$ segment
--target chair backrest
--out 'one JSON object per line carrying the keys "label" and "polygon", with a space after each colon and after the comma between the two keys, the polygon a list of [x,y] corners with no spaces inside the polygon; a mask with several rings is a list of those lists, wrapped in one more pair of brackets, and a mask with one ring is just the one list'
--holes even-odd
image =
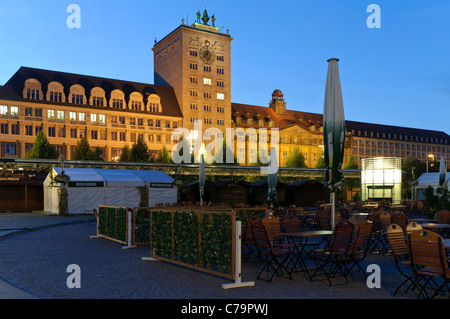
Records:
{"label": "chair backrest", "polygon": [[443,239],[440,235],[428,230],[420,230],[422,231],[413,232],[408,235],[409,249],[410,251],[411,261],[414,267],[427,267],[427,271],[439,274],[443,274],[448,270],[448,266]]}
{"label": "chair backrest", "polygon": [[393,224],[389,225],[386,232],[389,245],[394,255],[395,256],[406,255],[410,252],[409,251],[406,238],[403,230],[399,225],[393,223]]}
{"label": "chair backrest", "polygon": [[269,238],[269,240],[274,241],[280,241],[284,238],[279,234],[282,232],[280,221],[278,217],[277,216],[273,216],[267,215],[267,216],[263,218],[262,222],[265,226],[267,234]]}
{"label": "chair backrest", "polygon": [[349,210],[351,210],[351,208],[341,208],[339,211],[339,212],[341,215],[342,220],[348,220],[350,217]]}
{"label": "chair backrest", "polygon": [[435,214],[433,219],[437,221],[439,223],[441,223],[441,218],[444,213],[448,211],[449,210],[442,209],[444,210],[440,210]]}
{"label": "chair backrest", "polygon": [[443,224],[450,224],[450,211],[445,211],[441,216],[440,223]]}
{"label": "chair backrest", "polygon": [[406,229],[408,224],[408,217],[402,212],[396,212],[398,213],[394,213],[391,217],[391,222],[396,224],[401,227],[404,232],[406,233]]}
{"label": "chair backrest", "polygon": [[285,217],[283,221],[284,223],[284,232],[300,232],[301,230],[301,223],[299,219],[297,217],[293,216],[290,215],[290,216]]}
{"label": "chair backrest", "polygon": [[365,221],[364,223],[357,225],[356,236],[352,247],[354,251],[366,252],[369,247],[369,243],[371,238],[372,232],[373,223],[369,221]]}
{"label": "chair backrest", "polygon": [[408,223],[408,224],[406,229],[407,233],[408,234],[414,231],[418,230],[422,230],[422,226],[419,224],[415,222],[412,222]]}
{"label": "chair backrest", "polygon": [[336,251],[347,252],[352,239],[354,226],[351,222],[347,221],[341,221],[335,225],[329,249],[331,252]]}
{"label": "chair backrest", "polygon": [[261,222],[261,219],[255,216],[254,216],[247,219],[246,220],[244,224],[243,241],[243,243],[251,243],[254,241],[253,234],[251,228],[251,227],[254,222]]}
{"label": "chair backrest", "polygon": [[258,249],[271,249],[272,247],[271,242],[268,236],[265,225],[262,222],[256,221],[251,226],[252,231],[255,242]]}
{"label": "chair backrest", "polygon": [[319,228],[322,230],[331,230],[330,218],[327,214],[323,213],[318,215],[318,220]]}
{"label": "chair backrest", "polygon": [[391,216],[388,212],[384,211],[382,211],[379,216],[380,223],[383,230],[386,230],[391,223]]}

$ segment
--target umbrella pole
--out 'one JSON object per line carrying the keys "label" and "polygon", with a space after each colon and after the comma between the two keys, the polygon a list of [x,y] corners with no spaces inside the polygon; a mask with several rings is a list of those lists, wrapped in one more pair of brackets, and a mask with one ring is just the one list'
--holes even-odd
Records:
{"label": "umbrella pole", "polygon": [[334,230],[335,224],[335,192],[332,192],[331,209],[331,229]]}

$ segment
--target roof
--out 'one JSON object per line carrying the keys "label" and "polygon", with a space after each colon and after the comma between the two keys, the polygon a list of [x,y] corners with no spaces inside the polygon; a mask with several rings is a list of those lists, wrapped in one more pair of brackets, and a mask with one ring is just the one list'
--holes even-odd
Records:
{"label": "roof", "polygon": [[[129,170],[117,169],[85,168],[65,168],[64,172],[70,179],[70,181],[83,182],[98,182],[102,181],[106,182],[106,186],[113,187],[128,186],[130,187],[145,186],[151,183],[172,183],[174,179],[162,171]],[[59,175],[61,172],[61,167],[55,167],[54,169]]]}
{"label": "roof", "polygon": [[[131,93],[136,91],[140,93],[145,97],[150,94],[156,94],[161,98],[162,112],[157,114],[178,117],[183,117],[173,88],[169,86],[158,85],[120,80],[100,77],[77,74],[41,69],[26,67],[22,67],[5,83],[4,87],[0,86],[0,99],[23,101],[30,101],[23,98],[22,93],[25,81],[30,78],[34,78],[40,82],[44,97],[48,89],[48,84],[53,81],[59,82],[63,85],[66,98],[69,94],[70,87],[76,83],[84,87],[87,99],[89,100],[91,89],[95,87],[101,87],[105,92],[106,99],[109,100],[111,92],[116,89],[123,91],[125,95],[125,100],[128,101]],[[79,104],[52,102],[44,100],[31,100],[38,103],[81,106]],[[104,109],[106,107],[88,106],[91,108],[100,108]],[[140,112],[134,110],[131,112]],[[121,111],[128,111],[124,109]]]}
{"label": "roof", "polygon": [[[314,133],[323,134],[317,129],[323,125],[323,114],[290,110],[286,110],[286,115],[277,114],[272,108],[245,104],[232,103],[232,116],[235,121],[235,117],[242,117],[245,121],[237,126],[246,128],[251,127],[259,128],[257,120],[262,118],[265,122],[274,121],[273,127],[283,129],[296,125]],[[352,121],[346,120],[346,128],[347,132],[351,132],[352,130],[364,132],[372,132],[375,134],[370,138],[376,138],[376,132],[382,133],[391,134],[391,139],[393,139],[394,134],[399,135],[411,137],[416,137],[430,138],[429,143],[432,137],[436,143],[446,144],[450,143],[450,136],[442,131],[429,130],[388,125]],[[248,125],[245,119],[251,118],[255,119],[254,125]],[[310,126],[316,125],[316,131],[311,131]],[[380,134],[379,138],[385,139],[389,139],[387,135],[383,138]],[[426,142],[425,140],[419,142]],[[397,138],[396,140],[401,140]],[[370,137],[364,136],[361,137]]]}
{"label": "roof", "polygon": [[[257,119],[263,119],[266,122],[271,121],[275,122],[273,127],[281,129],[296,125],[309,130],[310,125],[314,125],[317,127],[322,126],[323,116],[322,114],[310,113],[298,111],[286,110],[286,114],[284,115],[277,114],[272,108],[259,106],[235,103],[232,103],[232,117],[235,118],[240,116],[244,119],[252,118],[256,121],[253,125],[249,125],[245,122],[239,125],[239,127],[258,127]],[[321,133],[318,130],[317,133]]]}

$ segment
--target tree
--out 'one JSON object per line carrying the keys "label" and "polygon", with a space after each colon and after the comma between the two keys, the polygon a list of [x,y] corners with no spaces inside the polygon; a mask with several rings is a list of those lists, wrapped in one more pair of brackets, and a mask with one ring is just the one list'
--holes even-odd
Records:
{"label": "tree", "polygon": [[171,163],[171,157],[169,152],[165,145],[164,145],[162,150],[159,153],[156,159],[156,162],[161,163]]}
{"label": "tree", "polygon": [[72,159],[75,160],[104,160],[101,158],[102,152],[102,150],[97,146],[93,152],[91,149],[89,143],[86,136],[83,136],[78,142],[77,140],[77,144],[72,155]]}
{"label": "tree", "polygon": [[26,158],[45,159],[57,159],[58,157],[58,153],[54,147],[49,142],[46,136],[43,132],[44,131],[39,131],[36,137],[32,147],[31,151],[26,154]]}
{"label": "tree", "polygon": [[324,155],[324,151],[322,151],[320,156],[315,166],[315,168],[326,168],[325,158]]}
{"label": "tree", "polygon": [[129,147],[127,146],[129,145],[126,145],[122,148],[121,153],[119,158],[119,162],[130,162],[131,160],[131,152]]}
{"label": "tree", "polygon": [[351,154],[350,154],[347,162],[343,167],[343,169],[358,169],[358,164],[354,159],[353,155]]}
{"label": "tree", "polygon": [[287,159],[286,163],[286,167],[293,167],[302,168],[306,168],[307,166],[305,162],[305,158],[298,148],[294,148],[290,155]]}
{"label": "tree", "polygon": [[140,136],[132,146],[130,153],[130,161],[133,162],[148,162],[150,157],[150,155],[147,144],[144,141]]}

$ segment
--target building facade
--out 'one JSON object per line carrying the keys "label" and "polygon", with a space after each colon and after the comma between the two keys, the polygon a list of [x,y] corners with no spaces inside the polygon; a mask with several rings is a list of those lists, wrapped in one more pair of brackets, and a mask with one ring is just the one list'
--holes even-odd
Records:
{"label": "building facade", "polygon": [[[155,154],[165,146],[170,150],[176,142],[171,139],[172,130],[181,127],[186,128],[191,135],[207,134],[209,128],[218,128],[225,139],[226,128],[231,128],[245,133],[235,135],[235,155],[241,163],[246,165],[256,162],[258,150],[254,148],[252,142],[258,143],[262,137],[268,142],[275,137],[278,145],[278,163],[283,167],[295,147],[305,155],[307,167],[315,167],[323,151],[322,114],[291,110],[281,90],[274,90],[267,106],[248,105],[231,102],[231,37],[228,31],[222,34],[216,26],[208,24],[209,16],[204,14],[203,24],[199,19],[192,25],[182,24],[154,45],[154,84],[140,83],[47,70],[22,67],[0,88],[0,141],[2,158],[22,158],[31,150],[36,134],[42,130],[60,154],[69,160],[80,137],[86,136],[92,148],[101,147],[103,159],[109,161],[117,161],[124,146],[131,146],[140,136]],[[347,121],[347,130],[344,163],[353,155],[359,165],[365,157],[415,157],[423,161],[430,160],[438,161],[443,155],[448,163],[450,136],[443,132],[359,122]],[[196,130],[195,123],[202,123],[201,133]],[[240,138],[244,143],[236,143]],[[263,131],[269,134],[264,137]]]}

